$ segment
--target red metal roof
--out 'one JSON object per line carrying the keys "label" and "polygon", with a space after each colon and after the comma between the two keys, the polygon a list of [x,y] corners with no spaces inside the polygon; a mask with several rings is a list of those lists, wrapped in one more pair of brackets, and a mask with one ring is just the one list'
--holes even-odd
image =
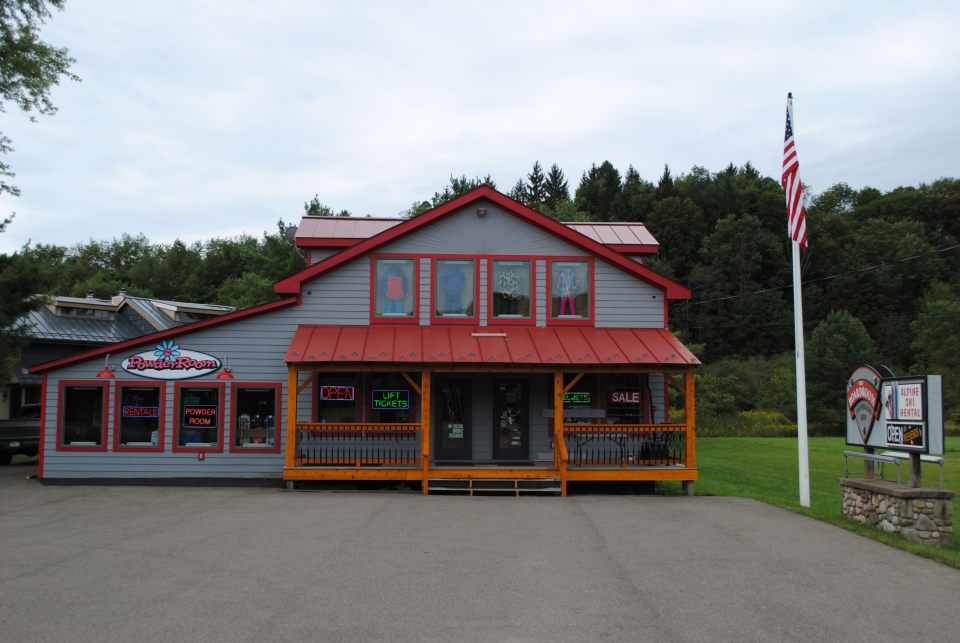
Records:
{"label": "red metal roof", "polygon": [[700,361],[670,332],[664,329],[620,329],[557,327],[540,328],[526,327],[402,326],[344,326],[300,325],[284,359],[289,363],[371,362],[428,364],[433,363],[593,364],[699,365]]}
{"label": "red metal roof", "polygon": [[619,222],[617,223],[563,223],[569,228],[586,236],[591,239],[621,252],[645,254],[658,252],[659,243],[642,223]]}
{"label": "red metal roof", "polygon": [[402,219],[335,217],[303,217],[295,235],[295,244],[300,247],[343,247],[352,245],[402,223]]}

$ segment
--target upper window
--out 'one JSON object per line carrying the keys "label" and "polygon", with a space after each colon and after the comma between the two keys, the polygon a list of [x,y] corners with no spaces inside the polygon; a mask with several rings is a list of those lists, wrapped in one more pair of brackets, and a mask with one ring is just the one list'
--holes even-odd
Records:
{"label": "upper window", "polygon": [[185,386],[178,389],[179,398],[175,445],[181,448],[194,449],[220,449],[220,428],[222,404],[222,387]]}
{"label": "upper window", "polygon": [[106,387],[102,385],[66,385],[62,387],[61,404],[61,422],[60,445],[72,447],[105,448],[106,421],[104,413],[105,407]]}
{"label": "upper window", "polygon": [[158,449],[162,448],[163,395],[161,386],[130,386],[118,384],[118,403],[116,448],[141,448]]}
{"label": "upper window", "polygon": [[447,319],[474,319],[476,315],[476,261],[472,259],[437,259],[434,272],[435,288],[434,306],[436,317]]}
{"label": "upper window", "polygon": [[217,317],[218,315],[214,314],[183,311],[178,311],[176,315],[177,320],[190,322],[203,321]]}
{"label": "upper window", "polygon": [[234,384],[232,390],[234,408],[232,421],[234,430],[232,447],[255,450],[275,450],[277,446],[276,421],[277,416],[278,386],[264,386]]}
{"label": "upper window", "polygon": [[551,307],[550,318],[554,320],[568,320],[591,319],[591,277],[590,273],[591,265],[589,261],[577,261],[557,260],[550,262],[550,279]]}
{"label": "upper window", "polygon": [[88,317],[107,319],[111,318],[111,311],[102,309],[98,309],[79,307],[60,307],[60,314],[69,316]]}
{"label": "upper window", "polygon": [[523,260],[492,260],[491,281],[491,289],[492,295],[490,317],[503,321],[532,319],[532,282],[531,261]]}
{"label": "upper window", "polygon": [[416,264],[414,258],[377,258],[375,262],[374,301],[374,318],[405,319],[414,319],[416,311]]}

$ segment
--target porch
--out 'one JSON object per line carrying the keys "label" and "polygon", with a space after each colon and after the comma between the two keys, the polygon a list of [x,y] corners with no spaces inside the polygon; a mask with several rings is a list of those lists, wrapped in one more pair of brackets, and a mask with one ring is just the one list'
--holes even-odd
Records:
{"label": "porch", "polygon": [[[565,401],[584,379],[597,373],[556,370],[545,374],[542,369],[486,369],[493,381],[519,381],[545,375],[551,380],[551,409],[543,411],[549,431],[542,437],[549,438],[549,460],[533,460],[528,449],[518,461],[468,458],[461,461],[446,459],[444,447],[448,435],[461,435],[463,424],[447,422],[433,383],[465,379],[463,370],[430,370],[399,372],[419,399],[420,421],[402,422],[356,422],[296,421],[300,394],[308,388],[317,391],[324,374],[344,371],[341,367],[315,365],[311,367],[290,364],[288,390],[296,392],[288,398],[285,479],[290,487],[298,481],[364,481],[421,483],[424,495],[431,491],[492,491],[498,486],[520,492],[539,488],[566,496],[569,482],[614,482],[681,481],[690,494],[697,479],[695,429],[695,386],[692,366],[680,365],[663,379],[684,396],[684,422],[608,423],[602,411],[573,409]],[[364,364],[367,374],[386,373],[396,365],[383,365],[373,369]],[[627,370],[639,376],[650,374],[649,370],[627,365],[617,375]],[[521,441],[528,444],[531,436],[525,434]],[[518,419],[529,413],[525,407]]]}

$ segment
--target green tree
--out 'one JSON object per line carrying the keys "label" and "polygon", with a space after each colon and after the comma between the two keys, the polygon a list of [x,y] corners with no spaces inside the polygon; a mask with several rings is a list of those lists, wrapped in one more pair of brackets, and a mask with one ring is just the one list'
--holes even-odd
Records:
{"label": "green tree", "polygon": [[707,231],[701,210],[690,198],[682,200],[676,196],[653,203],[652,210],[646,218],[645,225],[660,244],[659,260],[669,262],[678,279],[684,280],[688,277],[699,260],[699,250]]}
{"label": "green tree", "polygon": [[339,213],[335,213],[333,209],[323,204],[319,200],[318,195],[315,195],[310,201],[304,203],[305,216],[315,216],[330,217],[334,216],[345,217],[353,216],[349,211],[345,209],[340,211]]}
{"label": "green tree", "polygon": [[913,347],[916,351],[916,362],[913,366],[912,371],[919,374],[939,374],[943,376],[944,404],[955,416],[960,405],[960,286],[956,285],[952,286],[939,282],[934,282],[924,296],[919,312],[919,317],[910,323],[910,329],[913,335]]}
{"label": "green tree", "polygon": [[0,381],[10,382],[11,369],[18,358],[21,350],[28,342],[29,326],[14,324],[17,320],[34,310],[38,310],[43,304],[45,298],[36,295],[43,289],[41,275],[31,268],[29,260],[19,253],[11,255],[0,255],[0,293],[4,293],[0,300]]}
{"label": "green tree", "polygon": [[531,173],[527,175],[527,183],[526,187],[527,197],[527,205],[536,209],[540,205],[545,203],[546,197],[546,177],[538,160],[534,164]]}
{"label": "green tree", "polygon": [[657,190],[653,184],[643,179],[634,167],[630,165],[624,177],[622,192],[624,207],[624,219],[630,221],[645,222],[654,205]]}
{"label": "green tree", "polygon": [[560,204],[565,202],[570,201],[569,189],[568,184],[563,172],[557,164],[553,164],[550,169],[547,175],[544,187],[544,203],[551,211],[556,211]]}
{"label": "green tree", "polygon": [[623,220],[623,203],[621,177],[619,172],[609,161],[605,161],[599,166],[593,164],[589,170],[584,172],[575,194],[575,201],[578,210],[588,213],[593,221],[614,221]]}
{"label": "green tree", "polygon": [[[62,10],[66,0],[0,0],[0,111],[5,111],[6,103],[13,103],[23,111],[29,113],[35,110],[42,115],[54,115],[58,109],[52,103],[50,94],[52,87],[59,84],[61,78],[79,81],[79,77],[68,70],[76,62],[65,48],[57,48],[39,39],[39,27],[52,16],[51,9]],[[0,194],[7,193],[17,197],[20,193],[19,189],[0,178]],[[10,139],[0,132],[0,153],[5,155],[13,151]],[[13,178],[14,174],[8,164],[0,163],[0,176]],[[7,218],[0,222],[0,233],[11,220]]]}
{"label": "green tree", "polygon": [[857,367],[864,364],[877,365],[879,356],[875,344],[863,324],[846,310],[832,311],[815,329],[805,345],[807,390],[809,416],[812,421],[822,423],[841,424],[844,418],[846,381]]}

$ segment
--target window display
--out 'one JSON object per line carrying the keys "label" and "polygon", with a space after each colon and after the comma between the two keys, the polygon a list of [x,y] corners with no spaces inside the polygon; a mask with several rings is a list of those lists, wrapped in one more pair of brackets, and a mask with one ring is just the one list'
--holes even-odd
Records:
{"label": "window display", "polygon": [[374,316],[378,318],[411,318],[415,317],[417,277],[414,258],[384,258],[375,260],[374,306],[375,310]]}
{"label": "window display", "polygon": [[[370,377],[368,391],[369,406],[368,421],[376,423],[404,423],[417,421],[415,406],[419,396],[413,389],[409,382],[400,373],[373,373]],[[411,377],[418,378],[420,374],[412,373]]]}
{"label": "window display", "polygon": [[531,300],[531,261],[492,260],[492,277],[491,281],[492,303],[491,317],[503,319],[530,319],[532,311]]}
{"label": "window display", "polygon": [[648,422],[648,415],[644,408],[646,381],[646,376],[639,374],[612,374],[606,376],[607,396],[607,422],[611,424],[642,424]]}
{"label": "window display", "polygon": [[559,320],[566,319],[590,319],[590,288],[591,282],[589,261],[551,261],[551,318]]}
{"label": "window display", "polygon": [[104,420],[105,386],[90,385],[88,386],[64,386],[62,396],[61,442],[62,446],[85,447],[99,447],[104,445],[105,424]]}
{"label": "window display", "polygon": [[437,317],[454,318],[475,318],[475,287],[476,283],[475,260],[471,259],[437,259],[435,273],[436,292],[435,301],[435,313]]}
{"label": "window display", "polygon": [[118,399],[118,432],[116,445],[121,448],[163,448],[160,439],[162,420],[162,410],[163,398],[160,386],[128,386],[120,385]]}
{"label": "window display", "polygon": [[205,387],[184,387],[179,389],[179,406],[177,424],[177,437],[176,444],[181,447],[206,448],[217,448],[219,443],[220,413],[221,396],[219,388]]}
{"label": "window display", "polygon": [[267,387],[251,387],[234,385],[233,391],[234,401],[234,416],[233,423],[234,431],[233,446],[254,449],[271,449],[276,447],[277,388],[273,386]]}

